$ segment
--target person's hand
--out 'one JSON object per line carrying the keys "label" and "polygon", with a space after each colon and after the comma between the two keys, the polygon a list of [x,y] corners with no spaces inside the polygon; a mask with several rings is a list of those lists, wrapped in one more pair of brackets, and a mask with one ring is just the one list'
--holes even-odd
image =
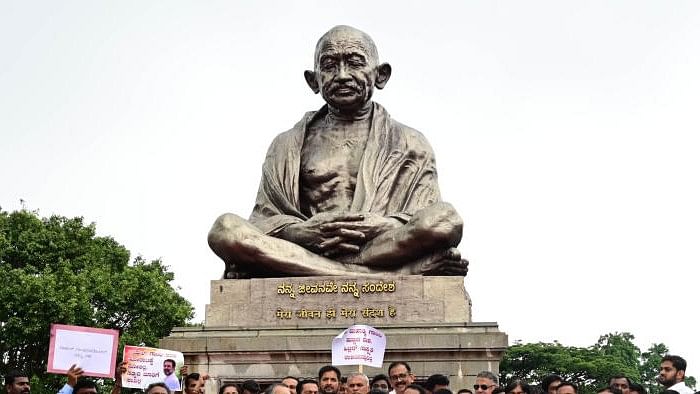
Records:
{"label": "person's hand", "polygon": [[363,214],[355,213],[324,212],[316,215],[304,222],[296,223],[288,226],[280,233],[280,237],[284,239],[299,245],[316,253],[329,257],[333,255],[355,253],[359,252],[360,248],[366,241],[365,235],[362,232],[346,228],[338,227],[332,230],[323,231],[323,226],[335,223],[352,223],[361,221],[365,218]]}
{"label": "person's hand", "polygon": [[84,371],[79,367],[75,364],[73,364],[69,369],[67,372],[67,384],[73,388],[76,384],[79,378],[83,375]]}
{"label": "person's hand", "polygon": [[180,376],[184,376],[188,375],[188,369],[187,365],[183,365],[180,369]]}
{"label": "person's hand", "polygon": [[391,217],[386,217],[372,213],[362,213],[362,220],[352,221],[345,221],[341,220],[330,223],[323,224],[321,227],[322,232],[327,235],[339,235],[349,231],[362,233],[366,242],[385,232],[402,226],[403,225],[398,219]]}
{"label": "person's hand", "polygon": [[114,376],[115,382],[115,386],[117,386],[121,387],[122,383],[122,375],[126,373],[127,371],[127,363],[124,361],[120,362],[115,370],[115,374]]}

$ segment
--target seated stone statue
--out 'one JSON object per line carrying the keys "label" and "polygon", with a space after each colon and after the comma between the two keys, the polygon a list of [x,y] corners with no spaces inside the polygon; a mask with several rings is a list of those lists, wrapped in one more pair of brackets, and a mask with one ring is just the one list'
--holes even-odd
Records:
{"label": "seated stone statue", "polygon": [[224,278],[333,275],[356,276],[384,276],[388,273],[434,275],[466,275],[468,265],[456,248],[462,237],[462,220],[450,204],[441,201],[433,151],[421,133],[392,119],[384,108],[371,100],[374,88],[383,89],[390,77],[392,68],[386,63],[379,64],[375,43],[367,34],[349,26],[336,26],[320,38],[316,46],[313,71],[305,71],[305,79],[314,93],[320,93],[327,104],[318,111],[307,113],[292,129],[276,136],[267,153],[255,205],[249,221],[230,213],[219,216],[208,235],[209,246],[226,264]]}

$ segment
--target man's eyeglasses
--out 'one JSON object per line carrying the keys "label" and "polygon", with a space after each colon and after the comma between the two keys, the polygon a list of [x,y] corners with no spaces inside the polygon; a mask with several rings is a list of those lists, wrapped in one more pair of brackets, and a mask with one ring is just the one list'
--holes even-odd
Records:
{"label": "man's eyeglasses", "polygon": [[390,378],[393,381],[403,380],[407,379],[409,375],[404,373],[396,375],[391,375]]}
{"label": "man's eyeglasses", "polygon": [[495,386],[495,384],[489,385],[482,384],[480,385],[475,384],[473,387],[475,390],[479,390],[480,388],[483,392],[484,391],[490,388]]}

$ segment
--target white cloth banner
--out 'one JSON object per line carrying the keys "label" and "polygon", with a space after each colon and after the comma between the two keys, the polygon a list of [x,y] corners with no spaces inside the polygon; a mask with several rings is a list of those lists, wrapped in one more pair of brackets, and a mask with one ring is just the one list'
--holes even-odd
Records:
{"label": "white cloth banner", "polygon": [[364,365],[381,368],[386,347],[386,337],[382,332],[368,325],[352,325],[332,340],[332,365]]}

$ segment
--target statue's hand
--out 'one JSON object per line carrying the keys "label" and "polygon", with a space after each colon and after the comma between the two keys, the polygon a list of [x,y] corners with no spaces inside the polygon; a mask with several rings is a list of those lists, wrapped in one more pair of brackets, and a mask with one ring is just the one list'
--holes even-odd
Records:
{"label": "statue's hand", "polygon": [[363,233],[366,242],[385,232],[402,226],[403,224],[397,219],[390,217],[386,217],[372,213],[362,213],[362,219],[353,221],[337,221],[332,223],[328,223],[321,226],[321,230],[327,234],[336,234],[345,231],[351,231]]}
{"label": "statue's hand", "polygon": [[363,220],[363,214],[353,213],[324,212],[316,215],[304,222],[296,223],[287,227],[280,233],[280,237],[312,251],[329,257],[334,255],[355,253],[359,252],[360,245],[364,244],[365,240],[365,236],[362,232],[350,229],[339,228],[334,231],[324,231],[323,226],[334,223],[351,223]]}

